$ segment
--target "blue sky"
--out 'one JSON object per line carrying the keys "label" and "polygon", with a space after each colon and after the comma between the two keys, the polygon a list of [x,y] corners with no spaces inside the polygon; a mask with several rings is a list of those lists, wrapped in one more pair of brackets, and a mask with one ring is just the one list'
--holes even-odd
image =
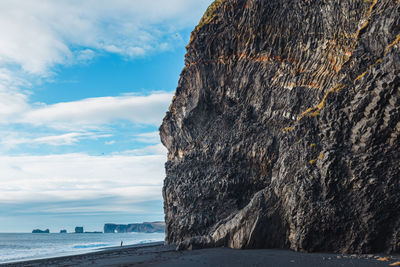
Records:
{"label": "blue sky", "polygon": [[88,230],[101,230],[105,222],[128,223],[163,219],[161,188],[165,174],[166,151],[159,142],[158,128],[170,103],[184,64],[185,47],[188,42],[191,32],[212,0],[116,0],[112,1],[98,0],[73,1],[29,0],[20,1],[2,0],[0,5],[0,92],[0,232],[28,232],[35,228],[49,228],[54,232],[64,229],[72,230],[76,225],[83,225]]}

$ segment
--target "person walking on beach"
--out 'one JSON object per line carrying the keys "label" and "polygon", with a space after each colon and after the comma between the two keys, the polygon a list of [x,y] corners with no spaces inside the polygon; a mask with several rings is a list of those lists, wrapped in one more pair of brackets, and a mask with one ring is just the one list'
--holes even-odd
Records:
{"label": "person walking on beach", "polygon": [[120,244],[121,248],[123,244],[123,241],[121,241],[121,246]]}

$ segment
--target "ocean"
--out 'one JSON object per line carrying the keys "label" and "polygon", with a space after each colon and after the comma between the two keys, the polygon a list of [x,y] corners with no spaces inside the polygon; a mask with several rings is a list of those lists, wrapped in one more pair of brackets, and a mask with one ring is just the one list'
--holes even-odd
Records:
{"label": "ocean", "polygon": [[124,245],[128,245],[162,241],[164,240],[164,233],[130,233],[100,234],[86,233],[80,234],[71,233],[63,234],[54,233],[46,234],[32,234],[24,233],[20,234],[8,233],[0,233],[0,263],[46,258],[51,257],[72,255],[85,253],[108,247],[119,246],[122,240]]}

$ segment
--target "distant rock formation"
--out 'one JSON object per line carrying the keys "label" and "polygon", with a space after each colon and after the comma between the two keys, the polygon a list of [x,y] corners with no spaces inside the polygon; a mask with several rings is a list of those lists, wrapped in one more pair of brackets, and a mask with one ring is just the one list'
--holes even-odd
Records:
{"label": "distant rock formation", "polygon": [[31,232],[34,233],[50,233],[50,230],[48,229],[44,230],[36,229],[35,229]]}
{"label": "distant rock formation", "polygon": [[305,0],[215,0],[192,34],[185,59],[185,65],[172,103],[160,129],[161,141],[169,151],[163,190],[167,243],[180,244],[180,248],[223,246],[235,248],[290,248],[297,251],[325,251],[349,253],[400,253],[400,10],[400,2],[391,0],[351,0],[329,1]]}
{"label": "distant rock formation", "polygon": [[75,233],[84,233],[84,228],[82,227],[75,227]]}
{"label": "distant rock formation", "polygon": [[164,232],[165,230],[165,223],[163,222],[146,222],[142,223],[137,223],[124,225],[122,224],[105,224],[104,227],[104,233],[119,233],[138,232],[147,233]]}
{"label": "distant rock formation", "polygon": [[60,233],[67,233],[67,230],[60,230]]}
{"label": "distant rock formation", "polygon": [[100,234],[104,232],[99,231],[86,231],[83,233],[94,234]]}

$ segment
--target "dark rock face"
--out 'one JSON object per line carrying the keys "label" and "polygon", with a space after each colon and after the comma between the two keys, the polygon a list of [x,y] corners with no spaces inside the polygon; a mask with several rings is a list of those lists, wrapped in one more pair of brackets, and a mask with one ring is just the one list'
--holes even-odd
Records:
{"label": "dark rock face", "polygon": [[60,230],[60,233],[67,233],[67,230],[63,229],[64,230]]}
{"label": "dark rock face", "polygon": [[75,233],[84,233],[84,228],[82,227],[75,227]]}
{"label": "dark rock face", "polygon": [[222,245],[237,248],[290,248],[297,251],[325,251],[355,253],[383,252],[400,253],[400,3],[392,0],[343,0],[339,1],[293,0],[219,0],[212,5],[193,34],[187,49],[185,64],[174,99],[160,129],[161,140],[169,152],[163,191],[167,242],[179,244],[181,248],[218,246]]}
{"label": "dark rock face", "polygon": [[165,232],[165,223],[163,222],[143,222],[145,223],[127,224],[129,225],[117,224],[105,224],[104,227],[104,233],[117,233],[139,232],[148,233]]}

